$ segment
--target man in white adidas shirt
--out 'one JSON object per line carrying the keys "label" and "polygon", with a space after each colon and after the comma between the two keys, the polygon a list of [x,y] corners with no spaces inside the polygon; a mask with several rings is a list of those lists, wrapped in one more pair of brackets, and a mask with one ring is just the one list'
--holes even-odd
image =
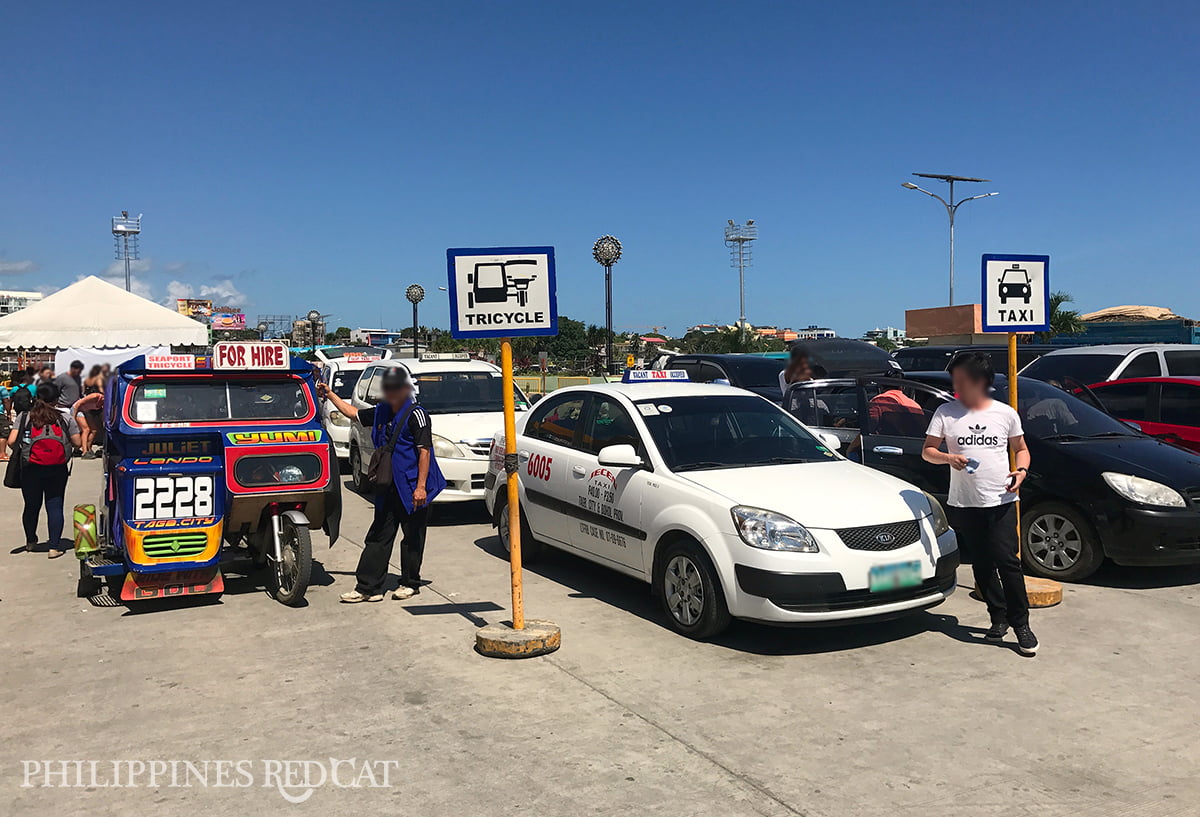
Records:
{"label": "man in white adidas shirt", "polygon": [[[923,451],[925,461],[952,467],[947,514],[964,550],[971,555],[976,586],[986,603],[992,623],[984,638],[999,643],[1012,625],[1021,654],[1034,655],[1039,643],[1030,628],[1027,594],[1018,549],[1015,506],[1018,492],[1031,462],[1019,416],[1013,408],[989,396],[995,375],[989,357],[979,352],[968,352],[955,357],[949,368],[957,400],[939,407],[929,425]],[[1009,456],[1010,447],[1016,458],[1016,470],[1010,471]],[[939,450],[944,441],[948,452]]]}

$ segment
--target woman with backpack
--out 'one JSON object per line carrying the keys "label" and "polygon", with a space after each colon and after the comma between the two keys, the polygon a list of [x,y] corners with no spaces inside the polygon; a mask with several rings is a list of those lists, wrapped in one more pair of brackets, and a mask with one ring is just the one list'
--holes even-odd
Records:
{"label": "woman with backpack", "polygon": [[37,386],[33,407],[19,415],[8,440],[14,456],[19,460],[19,484],[24,498],[23,523],[27,550],[33,551],[37,544],[38,518],[44,503],[46,511],[49,536],[48,558],[63,556],[62,540],[65,493],[73,449],[81,445],[80,428],[73,417],[65,416],[58,410],[59,388],[52,383],[43,383]]}

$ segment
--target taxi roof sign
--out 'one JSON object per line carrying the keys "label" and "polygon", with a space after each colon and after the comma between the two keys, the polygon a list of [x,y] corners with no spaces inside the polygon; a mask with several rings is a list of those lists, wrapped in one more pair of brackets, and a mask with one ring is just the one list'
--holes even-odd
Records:
{"label": "taxi roof sign", "polygon": [[213,348],[213,370],[247,369],[262,370],[286,370],[291,368],[290,353],[287,344],[282,342],[236,341],[228,341],[215,344]]}
{"label": "taxi roof sign", "polygon": [[628,369],[624,372],[621,383],[675,382],[691,382],[687,371],[674,369],[668,370],[662,370]]}

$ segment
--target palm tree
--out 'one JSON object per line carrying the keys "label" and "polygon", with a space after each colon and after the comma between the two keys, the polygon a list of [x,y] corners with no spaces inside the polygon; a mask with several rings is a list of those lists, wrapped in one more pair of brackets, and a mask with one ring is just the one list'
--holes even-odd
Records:
{"label": "palm tree", "polygon": [[1048,332],[1038,333],[1038,337],[1041,342],[1046,342],[1058,335],[1077,335],[1086,331],[1086,326],[1077,310],[1064,309],[1064,304],[1073,303],[1072,295],[1063,291],[1056,291],[1051,294],[1049,299],[1050,315],[1050,328]]}

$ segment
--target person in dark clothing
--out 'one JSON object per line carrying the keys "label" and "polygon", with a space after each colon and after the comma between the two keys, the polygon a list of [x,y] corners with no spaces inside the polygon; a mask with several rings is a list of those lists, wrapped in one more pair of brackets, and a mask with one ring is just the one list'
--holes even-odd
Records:
{"label": "person in dark clothing", "polygon": [[43,383],[37,387],[36,402],[28,412],[20,414],[8,439],[13,455],[20,458],[21,489],[24,500],[22,520],[27,550],[33,551],[37,544],[38,518],[44,505],[46,511],[49,537],[48,558],[63,556],[62,535],[64,524],[64,499],[69,472],[68,465],[72,450],[81,444],[80,431],[74,419],[62,415],[56,406],[60,396],[53,383]]}
{"label": "person in dark clothing", "polygon": [[402,531],[400,584],[392,594],[392,599],[403,600],[418,594],[430,503],[447,485],[433,455],[431,420],[425,409],[414,402],[412,382],[406,369],[398,366],[386,370],[381,379],[384,400],[373,409],[358,410],[321,382],[318,387],[320,397],[331,400],[346,417],[372,423],[372,441],[377,451],[386,449],[393,438],[395,443],[391,456],[392,481],[387,490],[376,495],[373,521],[364,539],[364,546],[356,572],[356,588],[340,596],[343,603],[377,602],[383,599],[383,586],[397,533]]}

